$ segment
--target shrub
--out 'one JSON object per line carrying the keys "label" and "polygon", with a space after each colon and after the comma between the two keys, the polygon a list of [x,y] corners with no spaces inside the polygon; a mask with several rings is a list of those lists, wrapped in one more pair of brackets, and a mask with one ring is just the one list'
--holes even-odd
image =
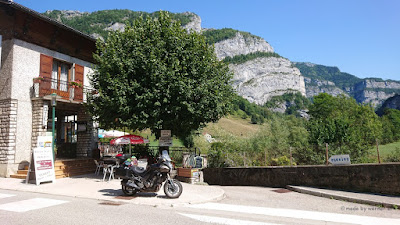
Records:
{"label": "shrub", "polygon": [[398,146],[395,150],[383,159],[384,162],[400,162],[400,149]]}

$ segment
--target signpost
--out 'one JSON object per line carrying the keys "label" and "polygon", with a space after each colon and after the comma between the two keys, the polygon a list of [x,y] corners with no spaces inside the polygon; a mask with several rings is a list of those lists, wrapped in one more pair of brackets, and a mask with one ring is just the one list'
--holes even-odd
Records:
{"label": "signpost", "polygon": [[171,137],[171,130],[161,130],[161,137]]}
{"label": "signpost", "polygon": [[173,146],[173,144],[171,134],[171,130],[161,130],[161,135],[159,139],[159,146]]}
{"label": "signpost", "polygon": [[160,137],[159,140],[159,146],[173,146],[172,138],[170,137]]}
{"label": "signpost", "polygon": [[328,161],[333,164],[336,165],[350,165],[351,163],[350,157],[347,153],[346,155],[334,155],[330,157]]}

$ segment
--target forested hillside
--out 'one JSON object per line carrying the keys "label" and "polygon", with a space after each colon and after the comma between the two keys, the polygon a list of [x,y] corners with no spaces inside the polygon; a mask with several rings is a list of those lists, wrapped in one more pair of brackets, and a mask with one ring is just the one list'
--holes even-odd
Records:
{"label": "forested hillside", "polygon": [[[113,24],[119,23],[123,24],[130,23],[141,16],[144,18],[149,17],[154,18],[158,17],[160,12],[156,12],[150,13],[138,11],[126,10],[106,10],[98,11],[91,13],[82,13],[75,11],[67,11],[54,10],[50,11],[45,11],[44,15],[50,18],[58,21],[82,32],[89,35],[94,36],[100,35],[101,37],[106,38],[110,29]],[[171,13],[171,17],[175,20],[179,20],[183,26],[190,22],[192,17],[190,14],[178,13]]]}
{"label": "forested hillside", "polygon": [[362,80],[362,79],[350,74],[342,72],[336,67],[327,66],[308,63],[295,63],[295,65],[301,72],[303,76],[314,79],[330,81],[334,83],[338,87],[344,90],[354,87],[354,85]]}

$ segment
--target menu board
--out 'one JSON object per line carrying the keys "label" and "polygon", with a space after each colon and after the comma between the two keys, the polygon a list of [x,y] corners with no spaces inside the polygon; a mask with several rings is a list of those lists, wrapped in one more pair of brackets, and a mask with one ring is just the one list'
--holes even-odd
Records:
{"label": "menu board", "polygon": [[52,148],[52,137],[50,136],[39,136],[38,139],[38,147],[34,149],[33,150],[33,156],[35,168],[36,184],[37,185],[38,185],[42,182],[46,182],[50,181],[55,182],[55,177],[54,164]]}

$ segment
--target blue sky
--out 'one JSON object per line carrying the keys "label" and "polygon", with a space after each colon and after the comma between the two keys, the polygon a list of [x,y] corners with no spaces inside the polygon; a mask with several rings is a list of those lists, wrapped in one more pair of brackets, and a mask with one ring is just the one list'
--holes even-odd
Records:
{"label": "blue sky", "polygon": [[112,1],[98,0],[70,0],[66,1],[44,0],[14,0],[18,3],[39,12],[55,9],[62,10],[76,10],[88,12],[109,9],[128,9],[136,11],[154,12],[160,10],[175,12],[191,11],[199,15],[202,19],[202,28],[231,28],[252,33],[263,38],[270,43],[277,53],[295,62],[309,62],[331,66],[337,66],[340,70],[362,78],[369,77],[379,77],[385,79],[400,80],[400,1],[396,0],[275,0],[187,0],[116,0]]}

